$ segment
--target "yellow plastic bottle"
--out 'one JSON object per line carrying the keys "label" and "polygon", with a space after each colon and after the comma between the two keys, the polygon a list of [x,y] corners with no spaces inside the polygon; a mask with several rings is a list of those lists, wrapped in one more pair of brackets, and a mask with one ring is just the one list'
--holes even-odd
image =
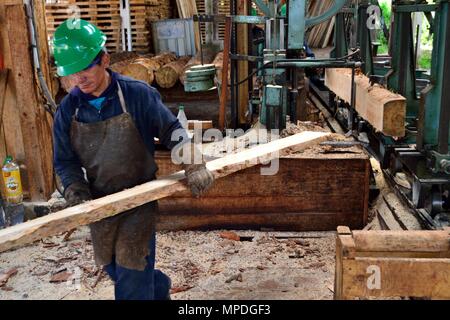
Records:
{"label": "yellow plastic bottle", "polygon": [[5,187],[6,191],[6,199],[8,203],[13,204],[21,204],[23,200],[23,195],[21,179],[20,174],[20,169],[18,165],[14,162],[12,156],[7,156],[4,162],[2,169],[2,174]]}

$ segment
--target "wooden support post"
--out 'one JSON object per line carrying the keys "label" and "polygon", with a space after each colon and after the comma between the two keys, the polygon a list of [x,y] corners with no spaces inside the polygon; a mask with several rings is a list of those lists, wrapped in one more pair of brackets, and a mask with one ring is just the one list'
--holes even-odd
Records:
{"label": "wooden support post", "polygon": [[9,66],[11,70],[10,76],[15,93],[16,105],[12,106],[19,113],[20,127],[22,135],[24,151],[24,163],[26,167],[26,177],[31,199],[35,201],[47,200],[53,191],[52,142],[51,123],[39,97],[32,64],[32,56],[30,52],[30,44],[27,20],[23,5],[3,6],[4,22],[1,27],[6,31],[7,41],[9,48]]}
{"label": "wooden support post", "polygon": [[[25,160],[25,154],[23,145],[22,132],[19,123],[19,113],[16,107],[16,95],[13,84],[13,81],[10,69],[11,65],[11,58],[9,42],[9,35],[7,29],[3,27],[6,23],[6,4],[2,3],[0,6],[0,24],[3,26],[0,29],[0,51],[3,56],[3,67],[7,69],[3,71],[3,85],[0,85],[5,88],[5,92],[0,92],[3,97],[1,118],[0,119],[3,129],[0,139],[3,148],[0,148],[0,159],[3,160],[6,156],[8,154],[13,156],[19,164],[23,164]],[[26,170],[21,170],[23,190],[25,196],[29,196],[27,174]],[[2,182],[2,188],[1,189],[3,197],[5,197],[5,190]]]}
{"label": "wooden support post", "polygon": [[48,87],[53,97],[54,98],[59,88],[57,87],[58,81],[54,77],[51,71],[50,64],[50,57],[47,37],[48,35],[45,14],[45,1],[33,1],[34,7],[33,6],[34,11],[33,11],[36,23],[36,34],[41,62],[40,66]]}

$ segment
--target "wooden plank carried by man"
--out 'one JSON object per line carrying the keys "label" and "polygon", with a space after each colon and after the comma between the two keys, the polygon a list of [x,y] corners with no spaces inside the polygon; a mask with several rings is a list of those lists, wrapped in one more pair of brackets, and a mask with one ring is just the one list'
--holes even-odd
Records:
{"label": "wooden plank carried by man", "polygon": [[[27,244],[45,237],[58,234],[80,226],[89,224],[123,212],[149,202],[163,198],[188,188],[184,181],[184,172],[180,171],[169,176],[156,180],[104,197],[81,204],[22,224],[16,225],[0,231],[0,252]],[[310,132],[306,131],[286,138],[276,140],[208,162],[207,167],[213,174],[215,179],[221,178],[238,171],[278,157],[288,152],[300,151],[326,140],[330,134],[325,132]]]}

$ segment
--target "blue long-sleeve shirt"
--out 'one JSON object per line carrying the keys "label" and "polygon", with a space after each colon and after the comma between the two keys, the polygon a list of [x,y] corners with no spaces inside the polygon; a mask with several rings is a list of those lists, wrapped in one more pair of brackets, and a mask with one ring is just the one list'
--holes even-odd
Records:
{"label": "blue long-sleeve shirt", "polygon": [[101,96],[105,98],[99,111],[87,101],[95,97],[84,94],[76,87],[63,99],[55,115],[53,132],[54,140],[54,167],[56,172],[61,179],[64,189],[76,181],[85,181],[84,176],[79,158],[73,150],[70,138],[71,122],[77,108],[78,108],[77,121],[85,123],[99,122],[123,113],[117,92],[117,81],[121,85],[127,109],[131,116],[150,154],[154,155],[155,147],[154,138],[158,138],[162,144],[171,149],[179,142],[171,140],[172,132],[177,129],[182,129],[180,122],[162,102],[160,95],[156,89],[143,82],[109,71],[111,76],[111,83]]}

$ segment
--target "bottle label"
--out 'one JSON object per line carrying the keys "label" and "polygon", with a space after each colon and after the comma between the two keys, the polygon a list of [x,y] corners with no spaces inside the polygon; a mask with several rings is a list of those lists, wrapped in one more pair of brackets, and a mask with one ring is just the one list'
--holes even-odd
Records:
{"label": "bottle label", "polygon": [[3,171],[3,176],[4,182],[6,189],[6,196],[8,199],[12,198],[16,198],[22,196],[22,188],[20,175],[20,171],[19,170],[16,170],[12,171]]}

